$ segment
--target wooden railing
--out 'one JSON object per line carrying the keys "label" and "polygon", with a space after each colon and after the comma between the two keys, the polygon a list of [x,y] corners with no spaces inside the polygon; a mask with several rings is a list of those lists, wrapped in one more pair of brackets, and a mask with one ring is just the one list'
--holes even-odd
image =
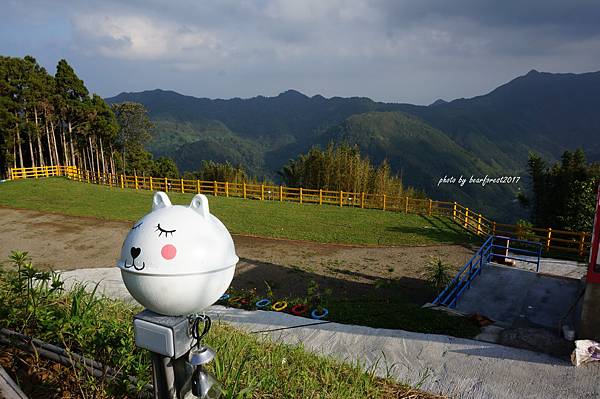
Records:
{"label": "wooden railing", "polygon": [[202,193],[216,196],[237,197],[246,199],[295,202],[302,204],[323,204],[417,214],[448,217],[456,223],[474,234],[480,236],[499,235],[543,243],[544,252],[567,253],[583,258],[589,254],[591,234],[587,232],[577,232],[557,230],[550,228],[534,228],[517,225],[497,223],[472,210],[454,202],[441,201],[377,194],[299,188],[259,184],[235,183],[213,181],[191,180],[105,173],[95,173],[69,166],[15,168],[9,169],[9,178],[13,180],[57,176],[64,176],[77,181],[130,189],[187,193]]}

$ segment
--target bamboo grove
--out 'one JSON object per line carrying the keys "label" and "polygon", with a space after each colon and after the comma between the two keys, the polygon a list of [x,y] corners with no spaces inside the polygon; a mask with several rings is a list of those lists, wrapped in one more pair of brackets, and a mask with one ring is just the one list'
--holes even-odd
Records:
{"label": "bamboo grove", "polygon": [[135,135],[120,127],[114,111],[126,113],[137,106],[138,114],[147,119],[144,108],[139,104],[129,103],[110,106],[98,95],[90,94],[84,83],[76,74],[72,67],[64,59],[58,62],[55,75],[50,75],[31,55],[21,58],[0,56],[0,155],[1,169],[4,176],[8,167],[65,166],[74,166],[95,172],[112,173],[125,169],[125,149],[142,148],[143,141],[150,137],[148,130],[152,125],[144,126],[142,134]]}
{"label": "bamboo grove", "polygon": [[389,164],[386,159],[377,167],[372,164],[369,158],[361,155],[358,147],[343,143],[337,146],[331,143],[323,150],[317,147],[313,147],[305,154],[301,154],[295,159],[291,160],[278,173],[286,184],[291,187],[320,188],[327,190],[354,192],[367,192],[375,194],[383,194],[402,197],[408,196],[414,198],[426,198],[423,191],[404,186],[401,176],[393,175]]}

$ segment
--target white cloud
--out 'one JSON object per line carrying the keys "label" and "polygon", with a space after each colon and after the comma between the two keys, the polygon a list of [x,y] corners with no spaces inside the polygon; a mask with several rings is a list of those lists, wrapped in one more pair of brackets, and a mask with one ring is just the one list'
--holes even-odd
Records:
{"label": "white cloud", "polygon": [[212,52],[217,50],[219,46],[215,37],[211,33],[201,31],[195,27],[181,26],[169,21],[163,21],[144,16],[128,15],[85,14],[74,17],[73,22],[75,30],[85,44],[94,46],[96,50],[106,57],[129,60],[159,60],[171,58],[178,59],[195,58],[199,52]]}

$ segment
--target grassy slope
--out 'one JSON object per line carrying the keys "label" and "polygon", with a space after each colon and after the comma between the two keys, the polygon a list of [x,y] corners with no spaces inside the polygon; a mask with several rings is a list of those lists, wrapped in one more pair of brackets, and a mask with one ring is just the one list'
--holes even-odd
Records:
{"label": "grassy slope", "polygon": [[[211,211],[234,233],[282,238],[353,244],[382,245],[427,245],[445,243],[464,243],[475,239],[459,227],[444,219],[433,217],[350,208],[264,201],[257,201],[209,196]],[[75,182],[63,178],[34,179],[0,183],[0,205],[4,206],[39,210],[79,216],[91,216],[104,219],[135,221],[150,210],[152,192],[92,185]],[[168,193],[174,204],[189,204],[193,194]]]}
{"label": "grassy slope", "polygon": [[[417,215],[338,207],[227,198],[210,196],[209,200],[212,213],[221,219],[231,232],[272,237],[355,244],[403,245],[422,245],[448,243],[465,243],[476,239],[448,220],[440,218],[430,218]],[[0,206],[5,206],[116,220],[135,221],[149,211],[152,197],[152,192],[107,187],[76,182],[61,178],[19,180],[0,184]],[[328,306],[332,312],[331,318],[338,322],[365,325],[380,328],[398,328],[418,332],[446,334],[462,337],[472,337],[480,331],[471,321],[422,308],[403,296],[401,288],[393,297],[380,298],[380,292],[374,287],[373,294],[358,301],[346,297],[330,300]],[[169,193],[173,204],[189,204],[193,194]],[[387,309],[395,309],[391,314]]]}

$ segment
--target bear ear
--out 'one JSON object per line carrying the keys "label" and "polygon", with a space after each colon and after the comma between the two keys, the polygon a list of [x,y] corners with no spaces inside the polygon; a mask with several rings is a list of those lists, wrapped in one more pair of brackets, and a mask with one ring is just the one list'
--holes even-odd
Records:
{"label": "bear ear", "polygon": [[154,194],[152,208],[152,210],[155,210],[171,206],[171,202],[166,193],[159,191]]}
{"label": "bear ear", "polygon": [[190,208],[194,210],[199,213],[199,214],[205,218],[208,218],[209,214],[209,209],[208,200],[206,196],[202,194],[198,194],[193,197],[193,198],[190,205]]}

